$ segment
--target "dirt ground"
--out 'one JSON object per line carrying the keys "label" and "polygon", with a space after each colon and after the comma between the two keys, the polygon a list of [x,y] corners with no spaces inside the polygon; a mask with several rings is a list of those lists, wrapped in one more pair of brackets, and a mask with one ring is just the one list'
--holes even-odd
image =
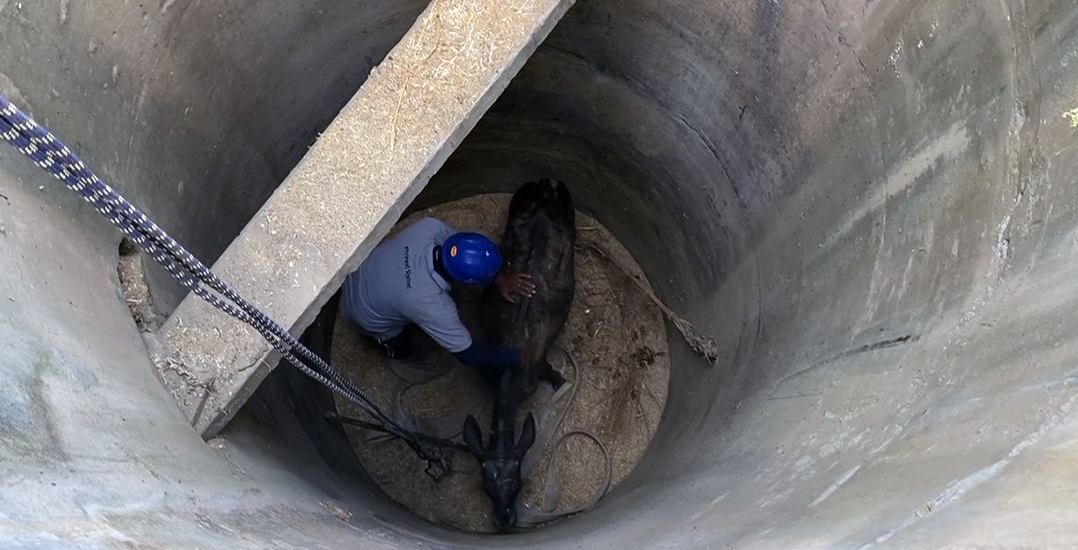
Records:
{"label": "dirt ground", "polygon": [[120,285],[125,301],[140,332],[152,331],[158,329],[159,321],[153,309],[151,298],[145,276],[145,271],[142,258],[139,254],[135,245],[125,239],[120,248],[119,262],[117,268]]}
{"label": "dirt ground", "polygon": [[[577,213],[576,293],[570,315],[559,342],[576,356],[581,367],[580,386],[567,414],[545,450],[536,445],[531,452],[545,452],[525,481],[519,500],[527,506],[564,512],[586,504],[601,490],[607,466],[599,445],[579,434],[560,440],[564,433],[585,428],[600,438],[609,451],[612,465],[611,491],[631,472],[648,446],[666,403],[670,367],[666,327],[661,314],[626,277],[644,275],[625,248],[593,218]],[[424,464],[402,443],[363,429],[349,427],[349,436],[366,470],[391,498],[431,522],[467,531],[492,532],[489,501],[480,489],[479,464],[470,454],[453,451],[454,475],[437,483],[423,473]],[[399,414],[423,432],[459,441],[465,415],[473,412],[487,432],[491,397],[474,372],[443,353],[441,367],[450,372],[425,384],[409,387],[402,395]],[[344,319],[337,317],[331,365],[369,391],[383,404],[395,403],[394,395],[407,384],[391,371],[383,353],[374,342],[359,335]],[[437,217],[460,231],[477,231],[499,241],[503,231],[510,194],[480,195],[431,208],[399,222],[395,231],[423,217]],[[545,382],[523,409],[533,409],[548,400],[552,392]],[[572,365],[556,360],[551,363],[571,382],[574,378]],[[337,399],[342,414],[363,418],[351,403]],[[608,258],[588,248],[598,245]]]}

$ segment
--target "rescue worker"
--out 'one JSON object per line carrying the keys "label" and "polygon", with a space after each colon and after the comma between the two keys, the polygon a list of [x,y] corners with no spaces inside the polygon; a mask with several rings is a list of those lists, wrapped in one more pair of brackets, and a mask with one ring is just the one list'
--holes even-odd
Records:
{"label": "rescue worker", "polygon": [[413,351],[405,327],[410,324],[415,324],[462,363],[482,369],[510,369],[519,367],[520,355],[517,350],[501,349],[476,341],[462,322],[450,292],[452,282],[473,285],[496,284],[502,297],[511,302],[516,296],[533,297],[536,288],[528,275],[501,272],[501,255],[493,242],[478,233],[458,233],[440,220],[425,218],[402,230],[395,236],[376,247],[356,271],[347,277],[343,285],[340,312],[356,325],[361,332],[377,340],[386,350],[390,359],[407,360]]}

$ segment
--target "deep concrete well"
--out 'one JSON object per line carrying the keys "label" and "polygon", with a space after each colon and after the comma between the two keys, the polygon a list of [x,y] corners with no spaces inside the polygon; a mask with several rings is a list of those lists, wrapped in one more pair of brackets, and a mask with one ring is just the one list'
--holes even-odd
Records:
{"label": "deep concrete well", "polygon": [[[304,398],[284,368],[209,446],[193,431],[158,380],[119,293],[115,269],[118,237],[97,215],[8,149],[0,157],[0,548],[150,548],[814,548],[1069,547],[1078,539],[1078,414],[1073,407],[1078,379],[1077,268],[1078,247],[1078,130],[1065,114],[1078,107],[1078,6],[1066,1],[933,2],[912,0],[788,2],[581,0],[568,14],[414,204],[418,207],[483,191],[503,191],[541,173],[572,183],[581,206],[602,220],[633,252],[664,300],[719,338],[723,356],[710,367],[675,345],[669,405],[649,453],[627,482],[588,514],[527,534],[492,537],[462,535],[422,523],[392,503],[291,413]],[[0,88],[75,147],[101,174],[207,262],[217,258],[426,5],[420,2],[82,2],[0,0]],[[181,295],[156,273],[152,280],[159,307],[170,312]]]}

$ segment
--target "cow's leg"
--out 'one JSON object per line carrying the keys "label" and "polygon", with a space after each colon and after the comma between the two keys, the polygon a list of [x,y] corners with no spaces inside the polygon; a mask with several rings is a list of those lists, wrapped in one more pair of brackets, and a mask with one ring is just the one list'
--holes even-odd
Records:
{"label": "cow's leg", "polygon": [[557,371],[553,367],[548,361],[544,360],[540,368],[539,366],[538,379],[549,382],[556,392],[561,387],[565,380],[563,376]]}

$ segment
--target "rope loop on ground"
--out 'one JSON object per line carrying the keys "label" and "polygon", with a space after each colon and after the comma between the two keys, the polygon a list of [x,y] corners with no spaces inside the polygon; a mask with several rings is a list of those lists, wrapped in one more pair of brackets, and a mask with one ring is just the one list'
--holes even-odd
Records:
{"label": "rope loop on ground", "polygon": [[[549,447],[553,453],[571,436],[579,435],[589,439],[597,444],[604,457],[605,469],[599,491],[595,493],[590,501],[582,506],[570,510],[559,512],[554,511],[558,503],[550,503],[551,509],[547,511],[530,508],[517,501],[516,506],[519,527],[526,528],[533,527],[590,509],[606,494],[613,480],[613,465],[610,451],[600,438],[590,430],[582,429],[574,429],[566,432],[551,443],[554,434],[561,425],[573,403],[582,380],[582,372],[579,361],[572,349],[562,344],[556,344],[547,352],[552,354],[559,353],[564,354],[574,371],[574,378],[569,396],[566,404],[553,420],[546,426],[540,426],[540,431],[532,448],[526,456],[521,466],[522,476],[527,476]],[[545,407],[555,406],[559,398],[556,394]],[[548,466],[551,470],[556,458],[553,454]],[[552,480],[547,480],[548,488]]]}
{"label": "rope loop on ground", "polygon": [[59,140],[11,103],[6,96],[0,95],[0,138],[79,195],[164,268],[186,288],[216,308],[253,327],[292,365],[308,376],[353,402],[395,436],[405,441],[420,458],[428,462],[427,473],[437,481],[452,471],[449,455],[439,448],[422,443],[416,435],[393,420],[362,390],[343,377],[323,360],[304,346],[284,328],[242,297],[201,262],[114,190],[102,181],[72,152]]}

